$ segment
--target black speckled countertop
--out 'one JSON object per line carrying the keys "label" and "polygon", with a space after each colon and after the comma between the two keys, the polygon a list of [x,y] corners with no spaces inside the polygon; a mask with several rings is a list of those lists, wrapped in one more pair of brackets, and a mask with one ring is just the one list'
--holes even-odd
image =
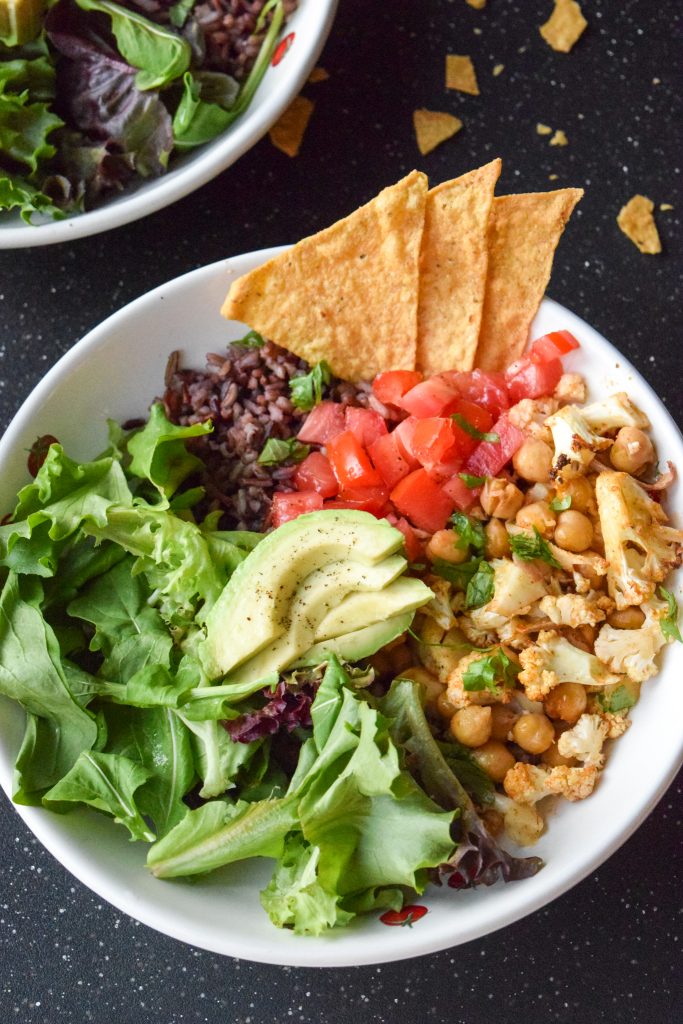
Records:
{"label": "black speckled countertop", "polygon": [[[549,293],[593,324],[636,364],[682,424],[681,161],[683,157],[681,47],[683,20],[677,0],[583,0],[589,28],[570,55],[554,53],[536,30],[552,10],[550,0],[490,0],[482,12],[459,0],[394,0],[390,3],[343,0],[322,60],[331,78],[305,90],[317,104],[299,158],[289,159],[264,139],[233,168],[174,207],[110,233],[63,246],[0,253],[0,418],[4,425],[42,375],[84,332],[130,300],[174,276],[224,256],[297,239],[327,225],[415,166],[442,181],[499,155],[505,160],[499,191],[528,191],[574,184],[587,189],[559,250]],[[30,1024],[238,1022],[248,1024],[439,1021],[445,1024],[647,1022],[667,1024],[683,1020],[681,893],[681,776],[638,832],[595,874],[549,906],[501,932],[450,951],[403,963],[335,972],[265,967],[223,958],[184,946],[126,918],[82,887],[33,838],[3,797],[0,806],[0,1022]],[[674,208],[656,213],[665,252],[655,257],[642,255],[618,230],[615,219],[620,206],[637,191]],[[419,106],[456,113],[466,125],[459,135],[421,159],[412,136],[412,110]],[[471,54],[480,80],[480,98],[445,91],[443,80],[444,54]],[[552,147],[535,131],[538,121],[567,132],[568,146]]]}

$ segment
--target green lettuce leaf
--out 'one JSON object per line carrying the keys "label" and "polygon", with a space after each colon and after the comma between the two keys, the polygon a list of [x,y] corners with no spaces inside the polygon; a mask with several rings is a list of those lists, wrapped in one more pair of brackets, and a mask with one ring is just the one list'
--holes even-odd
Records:
{"label": "green lettuce leaf", "polygon": [[63,121],[49,109],[49,104],[40,102],[31,102],[28,89],[20,93],[6,92],[9,82],[0,80],[0,157],[4,158],[3,162],[17,163],[24,166],[30,173],[35,174],[41,162],[50,159],[56,152],[56,147],[47,141],[50,133],[63,125]]}
{"label": "green lettuce leaf", "polygon": [[17,210],[25,223],[31,225],[34,215],[42,215],[50,217],[56,220],[62,219],[67,215],[64,211],[54,205],[52,199],[38,188],[23,178],[1,175],[0,180],[0,210]]}
{"label": "green lettuce leaf", "polygon": [[181,710],[175,713],[189,731],[196,770],[203,783],[200,794],[204,799],[220,796],[235,787],[237,778],[253,761],[263,747],[264,740],[258,740],[250,744],[234,742],[218,720],[195,721],[185,716]]}
{"label": "green lettuce leaf", "polygon": [[292,833],[286,838],[284,850],[271,881],[261,893],[261,903],[276,927],[290,927],[298,934],[317,935],[330,928],[344,925],[353,918],[354,914],[341,908],[339,895],[324,888],[318,877],[318,866],[321,848],[307,844],[300,834]]}
{"label": "green lettuce leaf", "polygon": [[178,426],[167,420],[162,403],[155,403],[150,410],[150,417],[145,427],[128,440],[128,450],[132,457],[129,469],[132,474],[149,480],[166,498],[170,498],[189,475],[203,467],[202,461],[187,450],[185,443],[187,439],[206,435],[213,431],[212,421],[186,426]]}
{"label": "green lettuce leaf", "polygon": [[234,84],[234,92],[225,91],[221,102],[209,101],[206,81],[200,73],[186,72],[183,78],[183,93],[173,119],[173,134],[176,147],[180,150],[189,150],[210,141],[223,132],[234,121],[235,116],[230,109],[234,103],[238,90],[237,83],[227,75],[223,76],[227,81]]}

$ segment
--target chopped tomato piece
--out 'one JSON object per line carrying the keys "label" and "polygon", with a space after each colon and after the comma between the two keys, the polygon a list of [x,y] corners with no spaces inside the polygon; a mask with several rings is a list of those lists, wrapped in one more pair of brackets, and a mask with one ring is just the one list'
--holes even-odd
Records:
{"label": "chopped tomato piece", "polygon": [[580,347],[579,343],[571,332],[563,330],[547,334],[533,342],[529,354],[532,362],[546,362],[560,357],[575,349]]}
{"label": "chopped tomato piece", "polygon": [[417,420],[412,440],[412,452],[421,464],[426,468],[442,461],[452,454],[456,441],[453,421],[447,418],[439,417],[429,417]]}
{"label": "chopped tomato piece", "polygon": [[271,515],[273,526],[277,527],[303,514],[319,510],[323,508],[323,497],[316,491],[300,491],[291,493],[281,492],[274,493],[272,502]]}
{"label": "chopped tomato piece", "polygon": [[308,415],[297,436],[302,442],[324,445],[334,437],[343,432],[346,428],[345,413],[346,407],[340,404],[329,401],[323,401],[314,407]]}
{"label": "chopped tomato piece", "polygon": [[401,911],[389,910],[380,915],[379,920],[384,924],[390,926],[410,926],[428,913],[428,909],[421,905],[406,905]]}
{"label": "chopped tomato piece", "polygon": [[465,398],[459,398],[452,414],[458,413],[472,426],[480,432],[484,432],[489,431],[493,422],[496,417],[492,414],[490,410]]}
{"label": "chopped tomato piece", "polygon": [[433,481],[424,469],[418,469],[402,480],[391,493],[391,500],[400,513],[406,516],[412,524],[431,533],[443,529],[453,508],[453,502],[443,491],[437,482]]}
{"label": "chopped tomato piece", "polygon": [[370,409],[349,406],[346,410],[345,427],[355,435],[363,447],[367,448],[380,437],[387,434],[387,424],[383,417],[375,411]]}
{"label": "chopped tomato piece", "polygon": [[389,497],[389,488],[382,486],[377,487],[351,488],[343,489],[336,499],[338,506],[364,510],[376,515],[385,514]]}
{"label": "chopped tomato piece", "polygon": [[358,487],[374,487],[383,485],[383,481],[379,474],[373,467],[367,453],[353,433],[348,430],[331,439],[327,444],[327,456],[341,488]]}
{"label": "chopped tomato piece", "polygon": [[411,563],[419,562],[424,553],[423,545],[412,526],[408,522],[404,517],[397,517],[394,513],[390,513],[386,517],[389,522],[404,535],[404,539],[407,559]]}
{"label": "chopped tomato piece", "polygon": [[442,485],[442,489],[454,503],[455,507],[462,511],[466,511],[474,505],[481,491],[481,487],[473,488],[469,488],[459,476],[455,475]]}
{"label": "chopped tomato piece", "polygon": [[514,404],[526,398],[537,398],[552,394],[562,375],[563,369],[561,361],[557,358],[542,362],[532,362],[529,357],[524,357],[511,365],[506,372],[506,380],[511,402]]}
{"label": "chopped tomato piece", "polygon": [[441,416],[446,415],[452,411],[457,394],[455,390],[441,377],[436,376],[418,384],[405,394],[400,401],[400,406],[405,409],[412,415],[419,418]]}
{"label": "chopped tomato piece", "polygon": [[422,374],[416,371],[393,370],[378,374],[373,381],[372,390],[379,401],[383,403],[398,406],[403,395],[410,390],[422,380]]}
{"label": "chopped tomato piece", "polygon": [[401,453],[395,432],[379,437],[369,448],[369,453],[376,469],[389,488],[393,488],[400,480],[409,473],[412,467]]}
{"label": "chopped tomato piece", "polygon": [[466,463],[465,469],[468,474],[480,476],[496,476],[512,457],[525,440],[525,434],[511,423],[506,415],[502,415],[493,426],[491,431],[499,436],[499,442],[480,442]]}
{"label": "chopped tomato piece", "polygon": [[500,413],[509,407],[509,400],[506,388],[504,375],[500,373],[488,373],[477,369],[473,371],[461,372],[446,372],[440,375],[450,386],[455,388],[461,396],[489,410],[493,417],[497,418]]}
{"label": "chopped tomato piece", "polygon": [[294,473],[294,483],[299,491],[316,491],[324,498],[329,498],[335,496],[340,488],[328,459],[320,452],[312,452],[303,460]]}
{"label": "chopped tomato piece", "polygon": [[392,433],[392,436],[396,439],[398,450],[408,464],[410,468],[417,468],[420,464],[413,452],[413,439],[416,426],[418,422],[417,418],[411,416],[399,423]]}

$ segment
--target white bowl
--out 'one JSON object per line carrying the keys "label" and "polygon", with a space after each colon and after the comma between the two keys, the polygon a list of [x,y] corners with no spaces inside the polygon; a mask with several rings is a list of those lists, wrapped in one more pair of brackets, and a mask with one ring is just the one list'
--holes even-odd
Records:
{"label": "white bowl", "polygon": [[0,214],[0,250],[45,245],[74,240],[116,228],[160,210],[202,186],[234,163],[264,135],[303,87],[324,45],[332,25],[338,0],[299,0],[299,6],[283,28],[281,38],[294,32],[295,37],[285,56],[276,67],[270,65],[247,111],[215,140],[184,155],[171,157],[171,170],[158,178],[139,181],[91,211],[59,221],[36,217],[34,225],[25,225],[18,213]]}
{"label": "white bowl", "polygon": [[[537,876],[523,881],[465,892],[431,888],[419,900],[430,912],[411,928],[388,928],[374,915],[356,921],[351,927],[314,939],[275,929],[260,906],[257,890],[268,880],[273,862],[239,863],[194,883],[158,881],[145,868],[146,846],[128,842],[123,829],[91,810],[60,816],[37,807],[16,806],[17,812],[51,853],[87,886],[121,910],[168,935],[218,953],[269,963],[308,966],[344,966],[377,963],[425,954],[477,938],[537,910],[595,870],[645,819],[674,777],[683,755],[683,688],[683,646],[675,644],[666,649],[661,675],[645,684],[628,733],[613,746],[600,786],[587,801],[563,804],[551,816],[546,834],[534,849],[547,863]],[[243,335],[244,326],[224,321],[218,313],[230,280],[282,251],[276,248],[225,260],[180,277],[131,303],[91,332],[58,362],[25,402],[0,443],[0,471],[6,504],[26,479],[26,452],[37,435],[52,432],[75,458],[92,457],[106,445],[105,417],[124,421],[141,414],[161,391],[168,352],[180,348],[185,365],[203,366],[204,355]],[[650,387],[613,347],[581,319],[548,298],[535,321],[534,335],[566,327],[578,337],[583,347],[567,359],[567,366],[587,375],[594,397],[623,388],[650,416],[660,455],[683,467],[683,443],[677,427]],[[0,784],[11,794],[12,767],[23,733],[23,714],[17,706],[4,701],[0,721]],[[681,496],[678,484],[672,490],[672,505]]]}

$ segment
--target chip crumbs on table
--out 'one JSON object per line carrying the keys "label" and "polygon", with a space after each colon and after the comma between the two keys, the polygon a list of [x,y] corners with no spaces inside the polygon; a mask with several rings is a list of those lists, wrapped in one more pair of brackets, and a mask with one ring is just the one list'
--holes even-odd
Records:
{"label": "chip crumbs on table", "polygon": [[643,254],[659,254],[662,250],[661,243],[653,215],[654,202],[642,195],[636,193],[620,211],[617,217],[617,222],[620,229],[637,247]]}
{"label": "chip crumbs on table", "polygon": [[463,127],[463,123],[460,119],[449,113],[433,111],[422,108],[413,111],[413,121],[417,144],[421,154],[426,155],[443,142],[454,135]]}
{"label": "chip crumbs on table", "polygon": [[556,51],[566,53],[570,51],[584,31],[588,24],[582,13],[580,5],[574,0],[555,0],[554,9],[549,19],[539,29],[540,34],[549,45]]}
{"label": "chip crumbs on table", "polygon": [[269,131],[269,136],[273,145],[291,157],[298,156],[304,135],[314,108],[314,102],[301,95],[296,97],[291,104]]}
{"label": "chip crumbs on table", "polygon": [[480,94],[475,71],[471,58],[465,55],[446,54],[446,69],[445,80],[446,88],[477,96]]}

